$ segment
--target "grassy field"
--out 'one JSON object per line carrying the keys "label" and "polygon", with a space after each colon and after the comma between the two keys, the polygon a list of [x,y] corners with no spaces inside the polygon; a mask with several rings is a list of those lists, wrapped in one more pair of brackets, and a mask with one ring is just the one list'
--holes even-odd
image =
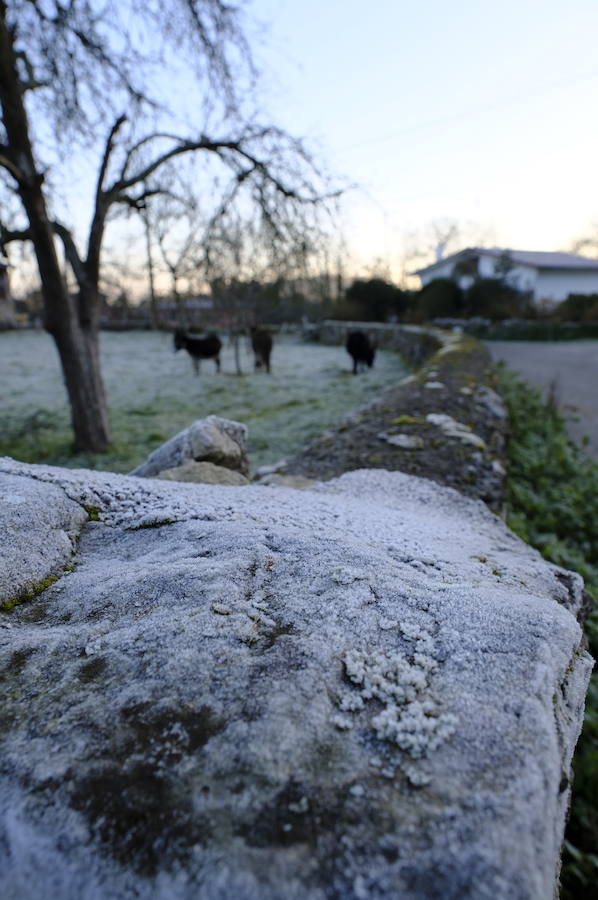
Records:
{"label": "grassy field", "polygon": [[244,376],[236,376],[232,347],[225,343],[222,356],[222,374],[216,374],[214,361],[203,361],[199,377],[194,376],[190,359],[185,351],[174,354],[171,334],[155,332],[102,333],[102,357],[114,442],[109,453],[100,455],[72,455],[68,405],[55,346],[46,332],[21,331],[0,333],[0,455],[9,455],[21,460],[125,472],[140,464],[150,451],[195,420],[212,414],[244,422],[249,428],[249,448],[252,470],[292,453],[315,435],[340,421],[345,413],[364,403],[381,390],[397,383],[408,371],[405,363],[396,353],[379,351],[374,368],[355,378],[350,371],[351,361],[344,348],[304,343],[290,336],[275,339],[271,375],[253,371],[253,356],[244,340],[241,355]]}

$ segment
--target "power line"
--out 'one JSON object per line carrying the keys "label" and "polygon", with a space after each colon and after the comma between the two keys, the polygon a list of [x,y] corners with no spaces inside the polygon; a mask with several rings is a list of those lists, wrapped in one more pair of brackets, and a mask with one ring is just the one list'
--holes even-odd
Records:
{"label": "power line", "polygon": [[537,86],[499,100],[487,105],[475,108],[458,113],[419,123],[388,134],[367,139],[345,146],[339,149],[352,149],[377,143],[388,142],[407,135],[436,126],[448,124],[481,115],[522,101],[531,97],[558,89],[563,86],[598,77],[598,68]]}

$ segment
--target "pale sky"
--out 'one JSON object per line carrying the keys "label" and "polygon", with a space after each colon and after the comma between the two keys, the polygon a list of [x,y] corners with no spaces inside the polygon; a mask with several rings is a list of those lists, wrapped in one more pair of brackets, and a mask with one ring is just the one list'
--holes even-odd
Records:
{"label": "pale sky", "polygon": [[[502,0],[501,5],[483,0],[419,0],[245,0],[250,36],[263,72],[259,120],[280,125],[293,135],[305,138],[331,172],[361,186],[346,195],[341,223],[350,262],[343,268],[346,279],[371,271],[377,258],[395,281],[417,266],[405,259],[405,250],[430,243],[429,223],[452,219],[461,227],[463,244],[483,243],[520,250],[564,250],[598,223],[598,0]],[[54,183],[61,218],[75,227],[80,239],[87,229],[97,159],[95,154],[75,156]],[[139,223],[119,219],[108,228],[105,258],[115,246],[137,264],[142,245]],[[147,290],[144,278],[131,288],[135,294]]]}
{"label": "pale sky", "polygon": [[363,263],[381,256],[397,274],[405,235],[443,217],[474,224],[491,234],[493,243],[515,249],[562,250],[598,221],[598,1],[590,0],[502,0],[501,4],[475,0],[407,2],[394,0],[251,0],[247,9],[269,25],[261,55],[269,68],[265,104],[277,121],[294,134],[307,136],[320,148],[331,167],[364,187],[349,199],[345,218],[350,250]]}

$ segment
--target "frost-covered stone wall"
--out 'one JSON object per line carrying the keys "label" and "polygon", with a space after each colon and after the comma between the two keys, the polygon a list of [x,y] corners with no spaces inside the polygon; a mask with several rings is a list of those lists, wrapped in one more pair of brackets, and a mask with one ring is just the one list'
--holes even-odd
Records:
{"label": "frost-covered stone wall", "polygon": [[[373,396],[369,402],[346,417],[340,425],[323,433],[281,463],[277,470],[279,474],[327,480],[348,471],[364,468],[378,468],[415,474],[455,488],[466,495],[482,499],[497,513],[504,506],[505,454],[508,425],[506,408],[495,389],[496,381],[490,354],[480,343],[458,332],[433,330],[412,326],[325,322],[322,339],[343,341],[346,331],[358,326],[366,328],[374,341],[399,348],[412,340],[413,353],[426,355],[425,363],[394,386]],[[432,344],[435,349],[431,356],[426,356]]]}
{"label": "frost-covered stone wall", "polygon": [[413,325],[325,320],[318,328],[317,333],[318,339],[324,343],[344,344],[348,333],[355,330],[361,330],[367,334],[375,347],[398,350],[406,359],[418,366],[426,359],[441,348],[446,342],[451,340],[450,332],[432,328]]}
{"label": "frost-covered stone wall", "polygon": [[33,900],[43,895],[68,900],[330,900],[473,898],[547,900],[553,895],[569,793],[570,763],[581,720],[590,664],[576,616],[582,602],[582,579],[543,561],[480,502],[416,476],[381,470],[360,470],[300,492],[280,487],[182,484],[98,473],[29,466],[6,459],[0,462],[0,585],[5,609],[0,615],[0,896],[5,900]]}

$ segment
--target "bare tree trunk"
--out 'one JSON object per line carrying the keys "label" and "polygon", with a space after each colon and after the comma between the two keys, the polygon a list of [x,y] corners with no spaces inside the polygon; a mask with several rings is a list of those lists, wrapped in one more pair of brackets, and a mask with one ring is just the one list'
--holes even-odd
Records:
{"label": "bare tree trunk", "polygon": [[145,234],[148,275],[150,295],[150,321],[153,329],[159,328],[159,320],[156,293],[155,292],[154,269],[153,259],[151,251],[151,239],[149,219],[146,211],[142,216]]}
{"label": "bare tree trunk", "polygon": [[77,327],[58,330],[53,333],[60,357],[71,408],[72,423],[75,439],[75,449],[79,451],[101,452],[106,450],[110,442],[110,432],[107,411],[107,406],[99,359],[99,342],[97,329],[85,329]]}
{"label": "bare tree trunk", "polygon": [[97,452],[105,450],[110,442],[107,409],[99,364],[98,328],[97,316],[85,316],[81,322],[75,303],[69,296],[55,248],[53,228],[48,218],[43,189],[43,176],[37,171],[30,140],[28,122],[18,75],[16,57],[10,32],[6,23],[6,4],[0,2],[0,101],[10,150],[4,148],[10,172],[17,184],[17,189],[29,222],[31,238],[36,256],[41,283],[45,314],[45,327],[54,338],[58,351],[70,404],[76,449]]}
{"label": "bare tree trunk", "polygon": [[185,330],[188,329],[190,324],[184,299],[181,295],[178,289],[178,276],[175,268],[169,265],[172,284],[172,295],[175,304],[177,319],[177,325]]}
{"label": "bare tree trunk", "polygon": [[236,375],[242,375],[243,373],[241,366],[240,353],[240,336],[236,330],[231,333],[231,341],[233,345],[236,371]]}

